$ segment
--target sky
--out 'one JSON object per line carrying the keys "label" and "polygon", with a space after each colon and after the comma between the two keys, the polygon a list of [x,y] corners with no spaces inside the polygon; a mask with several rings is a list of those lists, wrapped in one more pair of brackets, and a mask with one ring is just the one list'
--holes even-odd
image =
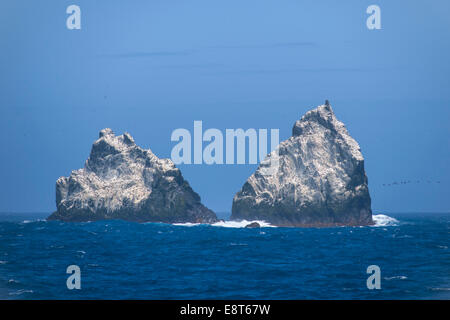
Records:
{"label": "sky", "polygon": [[[251,128],[279,128],[281,141],[289,138],[294,122],[307,111],[329,99],[336,114],[360,145],[364,158],[374,212],[449,212],[450,108],[450,2],[445,0],[426,1],[364,0],[332,1],[204,0],[124,1],[104,0],[38,1],[2,0],[0,8],[0,212],[51,212],[55,210],[55,179],[82,167],[100,130],[109,126],[118,134],[129,132],[140,146],[151,149],[160,158],[169,158],[175,143],[170,140],[172,131],[178,128],[193,130],[194,120],[202,120],[204,129]],[[255,169],[256,165],[203,165],[178,165],[205,205],[218,212],[230,212],[233,196]],[[366,7],[375,3],[381,8],[381,30],[368,30]],[[66,8],[73,3],[81,8],[81,30],[68,30]],[[391,184],[407,180],[408,184]]]}

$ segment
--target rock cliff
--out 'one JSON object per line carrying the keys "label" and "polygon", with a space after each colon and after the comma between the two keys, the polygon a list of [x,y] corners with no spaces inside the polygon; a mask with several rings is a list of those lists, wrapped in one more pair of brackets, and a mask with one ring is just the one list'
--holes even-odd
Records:
{"label": "rock cliff", "polygon": [[337,120],[331,107],[328,102],[308,112],[294,124],[291,137],[280,144],[278,149],[270,153],[264,162],[268,162],[272,157],[277,157],[279,166],[273,175],[263,175],[264,166],[263,162],[234,197],[231,220],[264,220],[274,225],[285,226],[316,227],[339,226],[347,225],[352,226],[373,224],[368,183],[364,168],[364,160],[358,144],[348,133],[343,123]]}
{"label": "rock cliff", "polygon": [[217,221],[216,215],[201,203],[199,195],[193,191],[189,184],[183,177],[179,169],[168,159],[160,159],[149,150],[145,150],[136,145],[132,137],[127,133],[116,137],[111,129],[102,129],[99,135],[99,139],[94,142],[90,155],[83,168],[72,172],[70,176],[59,178],[56,183],[56,200],[57,210],[47,219],[52,220],[75,221],[90,221],[108,219],[120,219],[140,222],[191,223],[212,223]]}

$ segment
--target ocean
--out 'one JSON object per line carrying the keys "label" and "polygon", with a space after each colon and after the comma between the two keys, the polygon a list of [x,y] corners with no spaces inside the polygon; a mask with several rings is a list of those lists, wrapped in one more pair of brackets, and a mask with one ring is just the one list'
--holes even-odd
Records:
{"label": "ocean", "polygon": [[[243,228],[247,223],[224,222],[213,225],[172,225],[156,223],[134,223],[122,221],[104,221],[80,223],[47,222],[43,220],[48,214],[21,215],[0,213],[0,299],[450,299],[450,214],[401,214],[375,215],[377,225],[369,227],[306,228],[280,228],[268,226],[256,229]],[[70,264],[79,266],[81,274],[81,289],[69,290],[66,284],[69,275],[65,272]],[[379,265],[381,289],[368,290],[366,282],[369,275],[366,269],[371,265]]]}

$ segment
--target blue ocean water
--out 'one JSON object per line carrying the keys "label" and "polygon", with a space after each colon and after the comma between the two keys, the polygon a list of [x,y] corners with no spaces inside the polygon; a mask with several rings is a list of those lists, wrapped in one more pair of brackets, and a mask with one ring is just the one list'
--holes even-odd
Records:
{"label": "blue ocean water", "polygon": [[[275,228],[247,229],[238,223],[223,223],[215,226],[201,225],[172,225],[151,223],[143,224],[120,221],[106,221],[86,223],[74,223],[30,221],[16,215],[2,215],[0,225],[0,298],[5,299],[450,299],[450,214],[391,215],[399,221],[385,216],[377,216],[378,225],[373,227],[303,228]],[[381,269],[381,290],[368,290],[366,285],[367,275],[366,270],[369,265],[378,265]],[[70,265],[78,265],[81,270],[81,290],[68,290],[66,268]]]}

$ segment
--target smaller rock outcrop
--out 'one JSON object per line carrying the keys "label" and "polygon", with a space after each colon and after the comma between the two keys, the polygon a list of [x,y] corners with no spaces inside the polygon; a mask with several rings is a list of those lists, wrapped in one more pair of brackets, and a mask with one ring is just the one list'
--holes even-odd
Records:
{"label": "smaller rock outcrop", "polygon": [[57,210],[47,220],[80,221],[89,221],[109,219],[118,219],[141,222],[190,223],[213,223],[217,221],[216,214],[201,204],[199,195],[194,192],[179,170],[170,159],[160,159],[150,151],[137,146],[131,135],[127,133],[116,137],[111,129],[102,129],[99,135],[99,139],[93,143],[90,155],[83,168],[72,172],[70,176],[59,178],[56,183],[56,200]]}
{"label": "smaller rock outcrop", "polygon": [[255,222],[253,222],[245,226],[245,228],[259,228],[261,227],[259,223]]}

